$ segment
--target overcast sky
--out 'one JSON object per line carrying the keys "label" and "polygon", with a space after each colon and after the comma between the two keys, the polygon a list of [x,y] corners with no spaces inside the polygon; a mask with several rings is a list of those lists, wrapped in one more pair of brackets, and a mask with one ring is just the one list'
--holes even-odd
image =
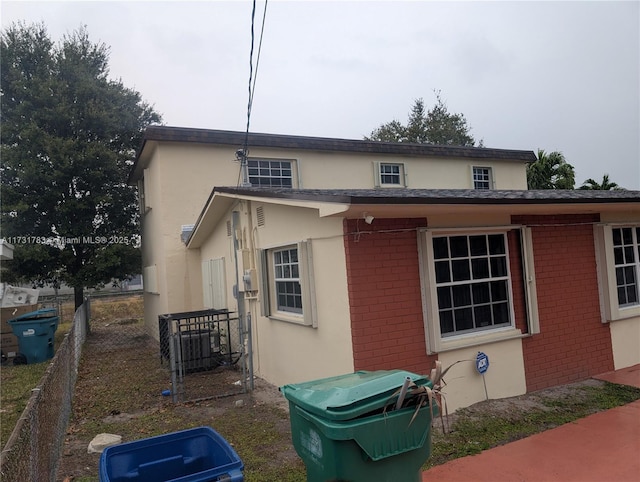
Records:
{"label": "overcast sky", "polygon": [[[476,140],[483,139],[485,147],[561,151],[576,170],[576,188],[588,177],[601,182],[603,174],[627,189],[640,189],[640,1],[566,2],[303,1],[269,1],[251,120],[251,132],[361,139],[381,124],[396,119],[405,122],[415,98],[423,98],[428,109],[435,103],[434,90],[440,90],[451,112],[464,113]],[[110,76],[135,89],[162,114],[165,125],[244,131],[246,127],[252,2],[243,1],[162,2],[158,1],[36,2],[3,0],[0,4],[2,28],[15,21],[44,22],[53,40],[86,24],[91,39],[111,46]],[[256,52],[265,3],[259,0],[256,13]]]}

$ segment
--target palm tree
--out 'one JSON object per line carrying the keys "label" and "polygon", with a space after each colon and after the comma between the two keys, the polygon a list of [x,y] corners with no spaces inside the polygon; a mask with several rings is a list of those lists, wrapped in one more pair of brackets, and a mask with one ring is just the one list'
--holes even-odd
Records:
{"label": "palm tree", "polygon": [[563,153],[556,151],[547,154],[543,149],[538,150],[537,160],[527,165],[527,181],[528,189],[574,189],[575,181],[575,174],[574,167],[566,162]]}
{"label": "palm tree", "polygon": [[591,178],[585,180],[583,184],[579,189],[584,190],[623,190],[624,188],[620,187],[617,183],[609,181],[609,177],[608,173],[603,175],[602,183],[597,182]]}

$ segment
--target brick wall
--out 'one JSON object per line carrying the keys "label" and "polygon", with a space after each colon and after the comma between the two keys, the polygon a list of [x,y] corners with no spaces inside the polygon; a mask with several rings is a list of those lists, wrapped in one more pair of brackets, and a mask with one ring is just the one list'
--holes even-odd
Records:
{"label": "brick wall", "polygon": [[513,216],[512,223],[531,225],[537,288],[540,329],[541,333],[523,340],[523,349],[527,390],[532,391],[560,384],[581,380],[596,374],[614,369],[609,325],[601,324],[592,223],[599,220],[598,215],[556,215],[552,216]]}
{"label": "brick wall", "polygon": [[428,374],[437,356],[427,357],[422,309],[417,238],[416,228],[426,226],[426,219],[376,219],[370,226],[362,220],[344,220],[345,245],[354,363],[355,370],[403,369],[417,373]]}

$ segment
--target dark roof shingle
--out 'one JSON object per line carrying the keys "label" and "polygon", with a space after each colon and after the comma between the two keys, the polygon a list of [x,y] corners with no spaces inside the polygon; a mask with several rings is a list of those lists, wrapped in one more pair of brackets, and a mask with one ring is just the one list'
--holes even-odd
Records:
{"label": "dark roof shingle", "polygon": [[258,197],[356,204],[518,204],[577,203],[614,203],[625,202],[640,203],[640,191],[617,190],[613,191],[585,190],[483,190],[461,189],[300,189],[243,187],[215,187],[214,192]]}

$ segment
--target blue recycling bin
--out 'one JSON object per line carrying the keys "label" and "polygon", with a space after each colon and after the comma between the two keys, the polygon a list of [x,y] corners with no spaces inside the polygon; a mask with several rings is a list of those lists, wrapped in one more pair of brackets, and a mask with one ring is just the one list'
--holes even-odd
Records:
{"label": "blue recycling bin", "polygon": [[200,427],[107,447],[101,455],[99,463],[99,482],[145,482],[149,481],[202,482],[214,481],[243,482],[244,464],[226,440],[210,427]]}
{"label": "blue recycling bin", "polygon": [[[58,325],[59,320],[56,309],[50,308],[30,312],[7,321],[12,329],[14,335],[18,338],[19,350],[19,354],[23,355],[26,359],[26,363],[37,363],[45,361],[52,358],[55,354],[54,343],[54,338]],[[16,360],[20,359],[18,354]]]}

